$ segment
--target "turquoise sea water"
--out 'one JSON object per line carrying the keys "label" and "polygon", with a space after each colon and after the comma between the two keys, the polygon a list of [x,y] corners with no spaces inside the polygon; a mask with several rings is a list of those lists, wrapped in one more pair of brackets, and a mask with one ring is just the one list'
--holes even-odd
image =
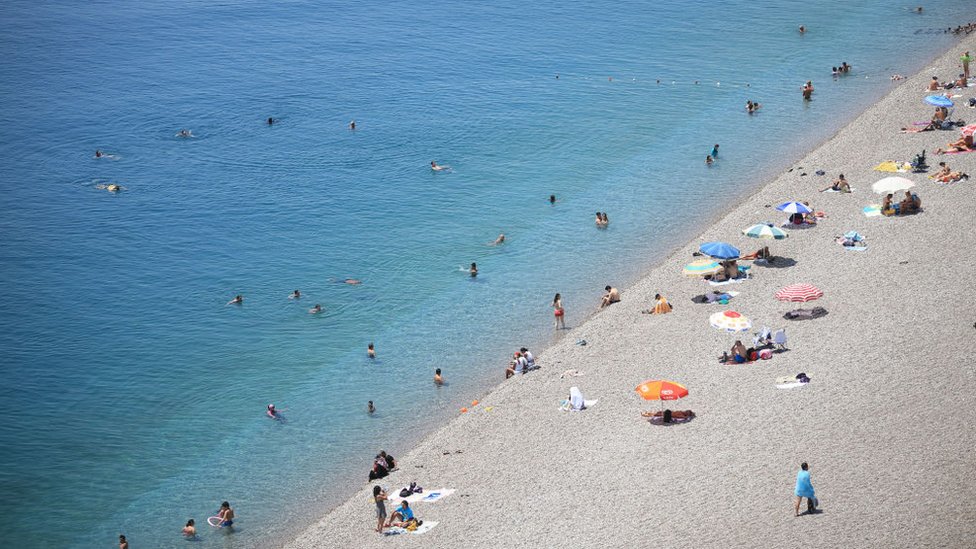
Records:
{"label": "turquoise sea water", "polygon": [[[522,344],[537,349],[553,339],[549,301],[561,291],[572,327],[594,308],[604,284],[624,285],[774,170],[778,170],[889,89],[891,73],[909,74],[953,40],[928,30],[975,18],[968,0],[931,0],[922,16],[884,0],[657,2],[276,2],[40,3],[13,0],[0,4],[0,154],[0,398],[7,416],[0,428],[0,539],[6,547],[110,547],[122,532],[138,547],[180,546],[179,529],[190,516],[197,520],[203,547],[261,547],[283,540],[363,482],[372,456],[383,447],[397,454],[500,380],[508,353]],[[240,516],[235,534],[210,530],[204,521],[227,498]],[[286,410],[287,423],[271,422],[262,413],[269,401]],[[834,81],[829,69],[845,60],[855,66],[853,74]],[[721,144],[721,160],[709,170],[702,161],[715,141]],[[809,78],[817,88],[814,102],[803,104],[798,89]],[[596,210],[609,212],[610,229],[598,232],[591,221]],[[430,381],[434,367],[443,368],[450,385],[436,390]],[[458,269],[474,260],[482,273],[474,280]],[[743,111],[747,98],[764,104],[755,117]],[[95,188],[109,181],[126,187],[116,195]],[[453,166],[450,173],[432,173],[430,160]],[[369,362],[364,349],[374,341],[380,358]],[[242,307],[224,305],[238,292],[246,297]],[[509,238],[502,247],[487,246],[501,232]],[[326,307],[322,316],[305,313],[316,302]],[[192,129],[194,139],[175,138],[180,128]],[[374,417],[364,414],[368,399],[379,408]],[[94,159],[96,148],[117,157]]]}

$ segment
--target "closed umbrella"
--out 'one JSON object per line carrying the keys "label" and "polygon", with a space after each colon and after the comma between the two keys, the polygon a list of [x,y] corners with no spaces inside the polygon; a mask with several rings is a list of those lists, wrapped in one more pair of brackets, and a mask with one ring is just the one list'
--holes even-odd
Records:
{"label": "closed umbrella", "polygon": [[699,249],[701,252],[714,258],[723,259],[729,259],[738,258],[740,254],[739,250],[730,244],[723,242],[709,242],[701,245]]}
{"label": "closed umbrella", "polygon": [[909,189],[910,188],[915,186],[915,182],[903,177],[893,176],[891,177],[886,177],[872,184],[872,190],[878,194],[887,194]]}
{"label": "closed umbrella", "polygon": [[746,317],[735,311],[725,311],[712,314],[709,319],[711,326],[725,331],[731,333],[748,331],[751,327],[751,321]]}
{"label": "closed umbrella", "polygon": [[682,273],[686,276],[697,277],[715,274],[724,268],[714,260],[702,259],[701,260],[697,260],[685,266]]}
{"label": "closed umbrella", "polygon": [[789,302],[806,302],[818,299],[824,295],[822,290],[810,284],[793,284],[785,287],[776,292],[775,296],[777,300]]}
{"label": "closed umbrella", "polygon": [[804,204],[796,201],[786,202],[776,207],[776,209],[782,211],[786,213],[795,214],[797,213],[802,214],[812,213],[814,211]]}
{"label": "closed umbrella", "polygon": [[924,102],[930,105],[938,107],[953,107],[954,103],[947,97],[943,95],[929,95],[924,98]]}
{"label": "closed umbrella", "polygon": [[753,238],[773,239],[778,240],[787,238],[789,234],[779,228],[767,223],[760,224],[757,224],[743,230],[743,234],[748,237]]}

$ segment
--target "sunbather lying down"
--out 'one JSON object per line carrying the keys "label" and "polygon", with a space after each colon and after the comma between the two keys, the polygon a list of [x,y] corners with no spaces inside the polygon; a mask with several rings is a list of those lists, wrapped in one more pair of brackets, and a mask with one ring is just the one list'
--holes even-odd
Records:
{"label": "sunbather lying down", "polygon": [[945,162],[939,162],[940,171],[930,177],[936,180],[945,183],[949,183],[959,181],[963,179],[968,179],[969,175],[962,172],[953,172]]}
{"label": "sunbather lying down", "polygon": [[667,410],[652,412],[642,412],[641,415],[653,421],[657,419],[664,423],[680,423],[689,421],[695,417],[696,417],[694,412],[690,410],[680,411],[672,411],[668,408]]}
{"label": "sunbather lying down", "polygon": [[973,135],[962,136],[959,140],[947,144],[945,150],[941,149],[936,149],[935,154],[943,154],[947,152],[964,152],[974,150],[974,140]]}
{"label": "sunbather lying down", "polygon": [[755,252],[739,257],[742,260],[770,259],[773,257],[770,252],[768,246],[756,250]]}

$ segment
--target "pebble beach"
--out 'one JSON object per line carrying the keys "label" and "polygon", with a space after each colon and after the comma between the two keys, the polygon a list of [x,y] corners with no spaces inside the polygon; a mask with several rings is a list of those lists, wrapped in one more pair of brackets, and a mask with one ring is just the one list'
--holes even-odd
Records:
{"label": "pebble beach", "polygon": [[[284,546],[291,549],[329,547],[538,547],[569,544],[597,547],[619,547],[645,543],[673,547],[972,547],[976,534],[972,513],[976,407],[974,358],[976,232],[971,229],[976,193],[973,180],[943,185],[928,178],[944,160],[955,170],[976,174],[976,153],[936,156],[931,152],[958,138],[959,130],[903,134],[898,129],[931,116],[932,108],[922,103],[930,76],[956,77],[961,52],[976,49],[972,34],[889,93],[825,143],[729,209],[728,213],[620,294],[623,300],[572,326],[559,341],[536,357],[542,369],[504,382],[486,395],[457,395],[458,406],[471,408],[397,458],[400,467],[380,482],[392,495],[414,480],[427,489],[449,488],[457,491],[438,502],[413,505],[418,518],[438,524],[421,535],[377,535],[371,483]],[[779,259],[769,266],[754,265],[748,280],[720,288],[740,292],[728,305],[693,303],[691,298],[712,289],[703,281],[680,274],[702,242],[727,241],[746,253],[766,244]],[[892,174],[914,180],[924,212],[904,217],[865,216],[861,208],[882,202],[870,184]],[[661,409],[661,403],[641,401],[634,387],[650,379],[673,380],[687,387],[690,395],[667,406],[696,412],[693,421],[678,425],[651,425],[640,413]],[[763,221],[782,223],[787,216],[774,207],[789,200],[806,201],[826,215],[815,228],[789,231],[789,239],[774,241],[747,239],[741,229]],[[747,344],[759,327],[786,328],[788,351],[750,364],[720,364],[717,358],[739,338]],[[783,314],[801,305],[776,301],[776,290],[793,283],[810,283],[822,289],[825,297],[802,306],[827,308],[826,317],[804,321],[785,321]],[[800,463],[808,461],[821,512],[794,517],[793,482]],[[709,316],[728,308],[751,318],[754,329],[736,336],[710,327]],[[923,149],[928,151],[928,173],[889,174],[872,170],[882,160],[909,161]],[[558,410],[573,385],[598,403],[580,413]],[[867,251],[851,253],[833,240],[851,230],[866,236]],[[976,111],[965,106],[976,87],[955,92],[955,117],[976,122]],[[813,380],[799,389],[778,389],[775,379],[804,372]],[[852,184],[852,194],[818,192],[842,172]],[[659,292],[675,307],[669,315],[644,315]]]}

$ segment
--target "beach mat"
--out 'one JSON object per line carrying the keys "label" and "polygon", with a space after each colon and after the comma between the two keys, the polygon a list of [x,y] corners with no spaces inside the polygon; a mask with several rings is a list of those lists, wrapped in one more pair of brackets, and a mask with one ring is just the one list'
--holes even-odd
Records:
{"label": "beach mat", "polygon": [[398,502],[405,499],[407,501],[411,504],[420,503],[430,503],[439,501],[447,497],[455,492],[455,489],[436,489],[421,493],[416,493],[406,498],[391,498],[392,501]]}
{"label": "beach mat", "polygon": [[[884,161],[873,168],[876,171],[898,173],[904,173],[911,170],[911,165],[906,162]],[[927,121],[922,123],[924,125],[931,123]]]}
{"label": "beach mat", "polygon": [[776,388],[785,390],[798,388],[799,387],[803,387],[810,384],[808,383],[802,383],[798,381],[792,381],[794,382],[776,384]]}
{"label": "beach mat", "polygon": [[976,152],[976,149],[969,149],[971,150],[959,151],[946,151],[942,154],[964,154],[974,152]]}
{"label": "beach mat", "polygon": [[845,193],[845,192],[839,190],[831,189],[824,190],[823,192],[828,193],[832,193],[851,194],[853,193],[857,190],[853,187],[850,187],[850,191]]}
{"label": "beach mat", "polygon": [[432,521],[425,521],[412,532],[401,527],[392,527],[388,528],[384,531],[384,535],[394,535],[409,534],[420,535],[425,533],[437,526],[440,522]]}
{"label": "beach mat", "polygon": [[866,217],[882,216],[880,205],[870,205],[864,207],[862,211]]}
{"label": "beach mat", "polygon": [[730,284],[739,283],[743,282],[747,278],[736,278],[738,279],[733,279],[720,282],[712,281],[711,280],[707,281],[709,285],[714,286],[722,286]]}

